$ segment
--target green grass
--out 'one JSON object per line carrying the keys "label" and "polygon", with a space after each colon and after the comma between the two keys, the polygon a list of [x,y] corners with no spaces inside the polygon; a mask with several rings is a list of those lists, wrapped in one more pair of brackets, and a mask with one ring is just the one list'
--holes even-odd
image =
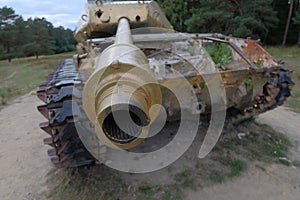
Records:
{"label": "green grass", "polygon": [[143,183],[139,185],[136,199],[154,200],[160,199],[161,200],[184,200],[182,192],[178,186],[176,185],[160,186],[162,185],[150,186],[150,185],[146,183]]}
{"label": "green grass", "polygon": [[287,105],[292,108],[293,108],[293,110],[299,113],[300,113],[300,89],[297,88],[300,87],[300,86],[296,86],[298,87],[294,87],[293,92],[293,96],[287,100]]}
{"label": "green grass", "polygon": [[[223,141],[219,144],[222,148],[231,151],[235,151],[235,154],[238,154],[248,158],[248,159],[266,162],[277,162],[279,157],[287,157],[289,149],[292,145],[288,138],[283,134],[276,131],[272,128],[267,125],[261,124],[256,123],[256,125],[259,129],[260,134],[256,135],[252,133],[247,135],[246,137],[240,140],[237,136],[229,140]],[[236,149],[241,149],[237,152]],[[223,165],[225,162],[223,159]],[[230,163],[229,161],[226,163]]]}
{"label": "green grass", "polygon": [[184,198],[182,192],[179,190],[178,190],[174,193],[176,194],[172,194],[168,192],[163,196],[162,196],[161,200],[183,200]]}
{"label": "green grass", "polygon": [[300,80],[300,61],[299,54],[300,56],[300,48],[299,48],[295,46],[293,47],[288,47],[284,48],[280,47],[269,47],[265,49],[272,55],[272,57],[276,60],[282,60],[288,68],[295,71],[295,73],[293,77],[294,78],[297,80]]}
{"label": "green grass", "polygon": [[209,179],[215,183],[220,183],[224,182],[225,178],[225,176],[221,173],[223,172],[215,171],[211,171],[209,174]]}
{"label": "green grass", "polygon": [[42,56],[37,61],[34,57],[17,59],[13,59],[11,63],[5,60],[0,61],[0,106],[5,105],[15,98],[19,96],[23,95],[37,88],[39,84],[45,80],[50,72],[59,64],[59,62],[67,58],[72,58],[74,52],[70,53],[60,54],[48,56]]}
{"label": "green grass", "polygon": [[233,177],[241,175],[241,174],[247,167],[247,163],[244,161],[236,159],[234,159],[228,156],[223,156],[218,158],[218,161],[225,166],[231,167],[230,168],[230,172],[226,174],[229,177]]}
{"label": "green grass", "polygon": [[262,152],[268,156],[276,158],[283,157],[287,157],[289,147],[293,146],[292,145],[288,138],[284,135],[276,131],[270,127],[266,125],[261,125],[261,127],[265,134],[266,134],[264,138],[263,137],[264,141],[259,144],[263,151]]}
{"label": "green grass", "polygon": [[161,186],[157,186],[153,187],[147,184],[147,183],[143,183],[139,185],[139,191],[143,194],[144,198],[148,198],[147,199],[151,198],[158,192],[162,190],[160,187]]}
{"label": "green grass", "polygon": [[208,43],[204,45],[204,47],[207,51],[208,53],[219,68],[222,70],[223,67],[231,62],[232,59],[231,50],[227,44],[219,43]]}
{"label": "green grass", "polygon": [[176,183],[180,185],[184,188],[189,188],[193,190],[196,190],[195,181],[193,177],[194,172],[191,170],[187,170],[180,172],[176,174],[175,173],[174,179],[176,182]]}

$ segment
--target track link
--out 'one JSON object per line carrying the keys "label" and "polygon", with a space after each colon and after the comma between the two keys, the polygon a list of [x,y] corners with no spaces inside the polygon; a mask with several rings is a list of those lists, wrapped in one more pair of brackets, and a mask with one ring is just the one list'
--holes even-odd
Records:
{"label": "track link", "polygon": [[283,105],[286,99],[292,95],[291,90],[292,87],[295,83],[292,81],[291,76],[292,71],[291,71],[284,67],[281,67],[279,70],[271,73],[269,82],[264,85],[263,89],[263,93],[261,96],[257,96],[253,104],[253,105],[242,110],[233,109],[229,109],[227,113],[227,118],[230,123],[237,124],[241,122],[273,109],[279,106]]}
{"label": "track link", "polygon": [[47,80],[40,85],[38,90],[37,95],[45,104],[37,107],[38,109],[43,116],[48,120],[40,124],[40,128],[50,135],[49,137],[44,139],[44,144],[48,145],[52,148],[48,149],[48,154],[53,164],[58,168],[65,167],[78,167],[78,166],[94,164],[96,160],[87,150],[80,139],[75,125],[76,121],[76,116],[81,114],[81,109],[73,98],[81,99],[81,92],[76,89],[75,85],[80,83],[76,79],[78,74],[72,59],[67,59],[60,63],[58,67],[51,73],[49,75]]}

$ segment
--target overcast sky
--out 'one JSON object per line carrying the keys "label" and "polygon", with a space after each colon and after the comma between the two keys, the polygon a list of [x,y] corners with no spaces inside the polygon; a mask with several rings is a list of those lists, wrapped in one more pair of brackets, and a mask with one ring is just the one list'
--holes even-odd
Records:
{"label": "overcast sky", "polygon": [[55,27],[60,26],[64,26],[65,28],[69,28],[73,30],[75,29],[85,4],[88,0],[0,0],[0,6],[1,8],[5,6],[12,7],[18,15],[22,15],[25,20],[31,17],[33,18],[37,17],[41,18],[44,17],[54,25]]}

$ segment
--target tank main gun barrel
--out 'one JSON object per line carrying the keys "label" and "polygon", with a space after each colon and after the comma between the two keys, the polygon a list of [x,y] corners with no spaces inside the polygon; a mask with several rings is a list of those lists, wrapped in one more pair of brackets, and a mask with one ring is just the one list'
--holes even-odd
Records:
{"label": "tank main gun barrel", "polygon": [[115,40],[115,44],[133,44],[133,42],[130,27],[129,22],[127,18],[121,18],[119,22],[119,23]]}
{"label": "tank main gun barrel", "polygon": [[115,43],[104,50],[100,56],[98,62],[96,69],[87,82],[84,91],[83,102],[84,108],[90,120],[95,123],[97,136],[103,141],[108,140],[123,148],[130,148],[135,146],[142,141],[141,137],[143,127],[149,125],[151,119],[149,112],[152,105],[161,103],[160,96],[160,87],[154,84],[155,80],[150,71],[149,63],[147,58],[141,50],[133,44],[129,22],[127,18],[120,18],[115,39]]}

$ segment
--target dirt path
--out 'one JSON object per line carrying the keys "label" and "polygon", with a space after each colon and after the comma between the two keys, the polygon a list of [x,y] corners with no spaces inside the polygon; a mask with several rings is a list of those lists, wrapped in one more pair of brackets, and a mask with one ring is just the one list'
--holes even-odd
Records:
{"label": "dirt path", "polygon": [[[0,143],[0,199],[7,200],[12,199],[21,200],[42,199],[46,198],[45,194],[48,189],[45,183],[47,175],[53,168],[46,154],[47,148],[42,142],[45,135],[38,127],[38,123],[45,120],[36,109],[36,105],[42,103],[33,95],[25,95],[16,102],[0,111],[0,128],[1,132]],[[243,199],[248,200],[259,199],[279,199],[298,200],[300,195],[300,169],[273,164],[267,167],[265,171],[260,170],[254,166],[250,165],[250,169],[240,177],[224,183],[198,190],[197,192],[191,191],[186,192],[188,199],[195,200],[202,199],[217,200],[228,199],[238,200]],[[299,146],[300,138],[300,115],[292,112],[283,106],[279,108],[262,115],[258,118],[262,122],[272,126],[276,129],[287,134],[295,145],[292,152],[294,158],[300,160],[300,150]]]}
{"label": "dirt path", "polygon": [[270,125],[271,126],[275,129],[287,135],[293,144],[293,148],[291,149],[292,153],[295,158],[300,160],[300,114],[294,112],[289,109],[290,108],[284,107],[278,107],[277,109],[266,113],[262,115],[258,118],[259,122]]}
{"label": "dirt path", "polygon": [[43,143],[43,139],[45,135],[38,127],[39,122],[44,120],[37,110],[35,106],[42,103],[33,95],[25,95],[13,104],[6,107],[0,111],[0,182],[0,199],[4,200],[9,199],[22,200],[45,199],[43,191],[47,190],[44,183],[46,179],[45,177],[52,167],[46,153],[48,148]]}
{"label": "dirt path", "polygon": [[[300,170],[299,168],[283,166],[284,165],[273,164],[266,167],[266,171],[259,170],[254,164],[250,165],[250,169],[240,177],[224,183],[202,189],[196,192],[191,191],[185,192],[189,200],[209,199],[210,200],[241,200],[239,199],[248,200],[300,200]],[[300,160],[300,149],[299,145],[300,139],[300,115],[291,111],[285,107],[278,107],[277,109],[270,111],[259,116],[258,121],[261,123],[267,124],[271,126],[275,129],[287,135],[290,139],[294,146],[291,149],[291,158],[295,160]]]}

